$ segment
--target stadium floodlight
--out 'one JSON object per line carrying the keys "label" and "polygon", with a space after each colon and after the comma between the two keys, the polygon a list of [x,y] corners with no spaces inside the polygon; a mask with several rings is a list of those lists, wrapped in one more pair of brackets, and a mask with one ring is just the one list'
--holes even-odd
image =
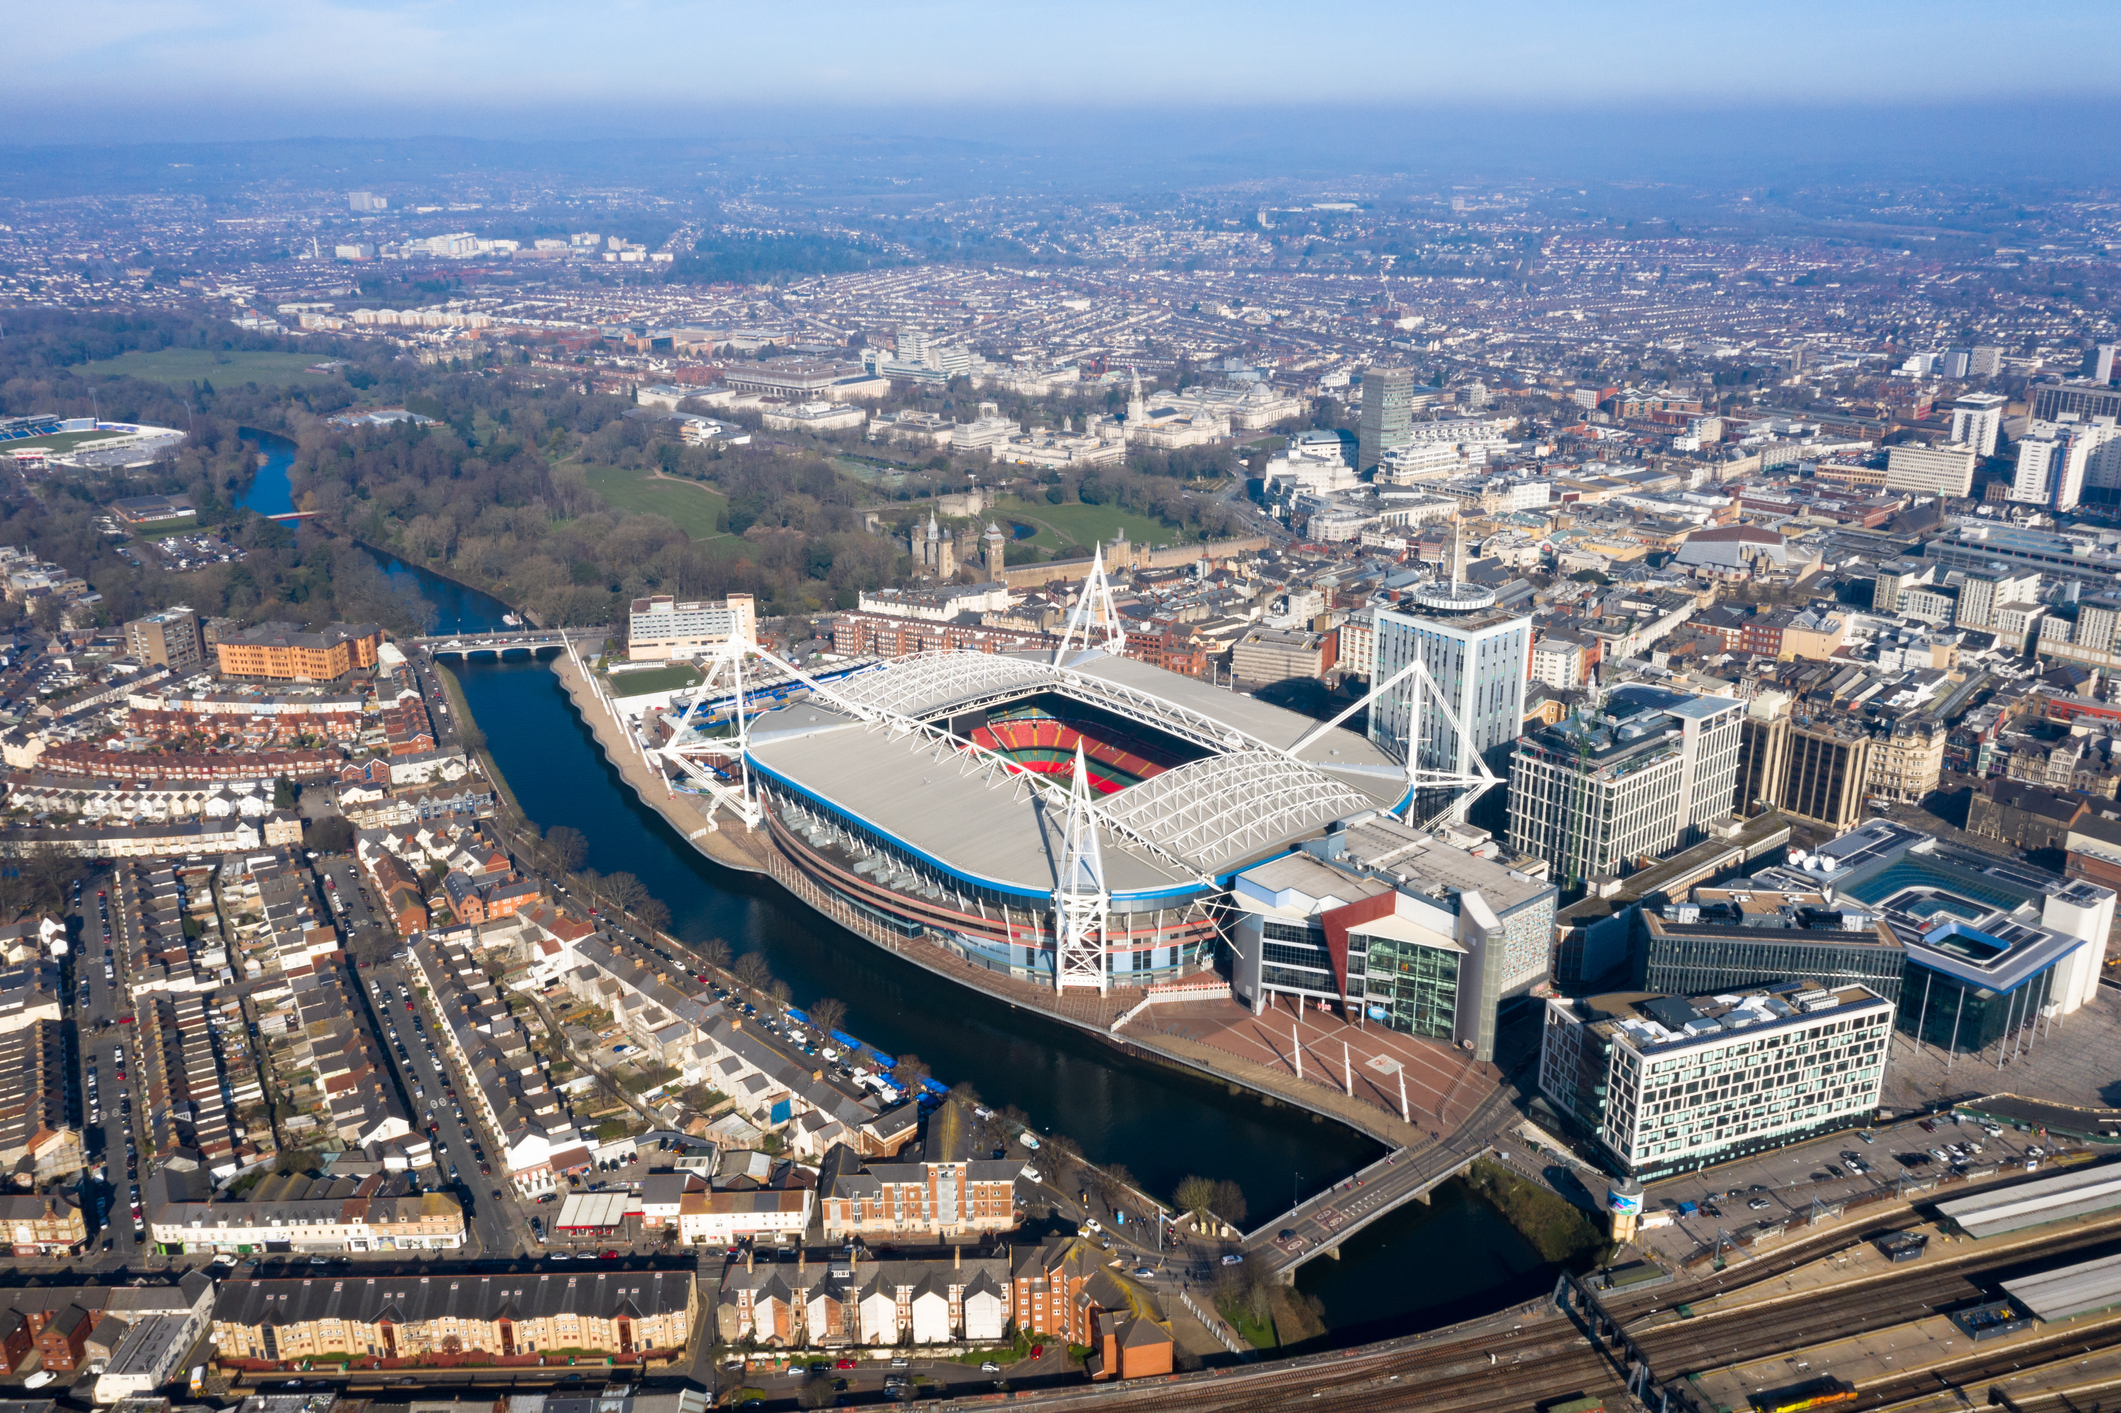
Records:
{"label": "stadium floodlight", "polygon": [[1066,805],[1062,864],[1054,893],[1057,951],[1055,962],[1055,989],[1063,993],[1072,986],[1094,988],[1101,996],[1107,993],[1109,982],[1104,943],[1109,903],[1098,831],[1098,815],[1093,804],[1083,744],[1078,740],[1073,783]]}
{"label": "stadium floodlight", "polygon": [[[1123,655],[1126,647],[1126,630],[1116,608],[1111,586],[1102,562],[1102,544],[1094,552],[1093,563],[1081,594],[1072,608],[1053,660],[1055,666],[1065,665],[1079,627],[1082,633],[1080,646],[1084,651],[1098,646],[1115,655]],[[1103,643],[1093,642],[1093,634],[1102,627]]]}
{"label": "stadium floodlight", "polygon": [[[1455,792],[1443,809],[1419,822],[1426,828],[1447,817],[1462,821],[1469,808],[1488,790],[1502,783],[1471,745],[1446,695],[1439,689],[1422,659],[1417,656],[1386,678],[1377,681],[1364,696],[1307,734],[1288,753],[1293,757],[1407,678],[1415,678],[1415,689],[1411,695],[1412,722],[1409,733],[1407,823],[1416,824],[1415,813],[1425,792],[1442,789]],[[1451,725],[1461,755],[1454,768],[1423,767],[1419,763],[1423,706],[1434,705]]]}

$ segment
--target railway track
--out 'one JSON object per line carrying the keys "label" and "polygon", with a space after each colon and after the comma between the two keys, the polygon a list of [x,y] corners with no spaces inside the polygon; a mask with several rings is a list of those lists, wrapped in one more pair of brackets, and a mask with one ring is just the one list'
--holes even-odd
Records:
{"label": "railway track", "polygon": [[[1207,1379],[1104,1392],[1099,1405],[1193,1413],[1265,1413],[1302,1407],[1317,1413],[1419,1406],[1426,1413],[1513,1413],[1581,1393],[1618,1393],[1622,1382],[1611,1355],[1588,1340],[1571,1320],[1529,1319],[1517,1330],[1317,1357]],[[1630,1333],[1660,1381],[1782,1354],[1820,1342],[1901,1324],[1984,1297],[1983,1283],[2018,1271],[2121,1252],[2121,1231],[2106,1227],[1998,1254],[1972,1250],[1895,1272],[1853,1288],[1725,1311]],[[1855,1405],[1867,1410],[1932,1392],[1941,1384],[1926,1373],[1897,1381],[1885,1396]],[[2013,1371],[2013,1359],[1974,1354],[1963,1377],[1948,1367],[1947,1378],[1960,1384]],[[1077,1400],[1066,1393],[1018,1399],[1017,1406],[1063,1408]],[[1895,1228],[1891,1221],[1838,1234],[1843,1245]],[[2049,1348],[2043,1344],[2008,1352],[2020,1366]],[[1794,1263],[1764,1263],[1751,1279],[1777,1275]],[[2066,1354],[2078,1331],[2057,1332],[2052,1347]],[[1814,1260],[1834,1247],[1815,1245],[1801,1260]]]}

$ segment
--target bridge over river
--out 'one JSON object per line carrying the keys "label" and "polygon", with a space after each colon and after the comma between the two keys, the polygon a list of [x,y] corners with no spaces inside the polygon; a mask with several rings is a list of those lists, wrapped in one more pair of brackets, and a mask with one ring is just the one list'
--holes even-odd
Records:
{"label": "bridge over river", "polygon": [[469,657],[482,654],[501,656],[511,652],[536,652],[545,648],[562,649],[570,641],[588,643],[608,638],[608,629],[526,629],[503,631],[485,631],[404,639],[403,646],[422,649],[437,658],[449,656]]}
{"label": "bridge over river", "polygon": [[1429,1202],[1433,1189],[1464,1171],[1494,1148],[1499,1138],[1523,1119],[1514,1106],[1508,1085],[1498,1089],[1439,1144],[1417,1151],[1398,1149],[1336,1186],[1306,1199],[1243,1237],[1245,1252],[1261,1252],[1285,1284],[1293,1282],[1296,1269],[1321,1255],[1336,1255],[1341,1243],[1409,1201]]}

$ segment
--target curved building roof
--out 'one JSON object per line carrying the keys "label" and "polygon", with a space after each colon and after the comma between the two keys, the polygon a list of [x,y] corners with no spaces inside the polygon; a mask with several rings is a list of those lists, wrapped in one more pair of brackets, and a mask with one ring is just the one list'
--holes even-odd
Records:
{"label": "curved building roof", "polygon": [[1337,727],[1291,752],[1321,724],[1306,716],[1129,659],[1090,652],[1064,666],[968,651],[899,659],[799,706],[766,713],[750,729],[750,760],[756,769],[825,813],[855,822],[934,868],[968,883],[1028,898],[1049,899],[1058,873],[1062,821],[1051,783],[914,726],[1041,693],[1067,696],[1192,742],[1213,753],[1097,801],[1108,889],[1118,903],[1184,896],[1347,815],[1394,806],[1406,795],[1405,769],[1363,737]]}

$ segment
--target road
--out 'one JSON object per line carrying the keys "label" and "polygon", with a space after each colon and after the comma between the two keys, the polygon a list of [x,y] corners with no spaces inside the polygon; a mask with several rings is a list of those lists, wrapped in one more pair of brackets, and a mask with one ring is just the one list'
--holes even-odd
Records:
{"label": "road", "polygon": [[121,1024],[119,1018],[135,1014],[123,983],[140,940],[128,915],[118,875],[98,872],[83,883],[76,905],[77,940],[67,981],[81,1071],[76,1087],[87,1159],[92,1172],[101,1165],[106,1180],[86,1179],[84,1212],[95,1257],[133,1261],[146,1255],[145,1227],[129,1215],[143,1170],[137,1158],[146,1127],[144,1056],[138,1054],[138,1024]]}
{"label": "road", "polygon": [[409,1112],[418,1128],[432,1128],[435,1164],[430,1182],[436,1190],[453,1191],[466,1206],[467,1257],[508,1256],[537,1249],[523,1213],[509,1196],[501,1144],[461,1100],[470,1090],[457,1074],[438,1035],[439,1020],[420,995],[413,967],[395,962],[382,962],[356,971],[372,1022],[395,1070]]}

